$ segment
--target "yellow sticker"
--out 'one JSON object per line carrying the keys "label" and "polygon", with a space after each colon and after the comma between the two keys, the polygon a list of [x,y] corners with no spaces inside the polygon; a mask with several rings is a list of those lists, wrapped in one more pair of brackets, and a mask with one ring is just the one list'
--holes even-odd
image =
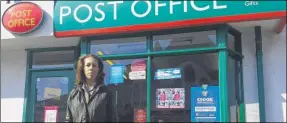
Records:
{"label": "yellow sticker", "polygon": [[60,100],[61,93],[61,89],[57,88],[45,88],[44,93],[44,99],[53,99],[53,98],[57,100]]}

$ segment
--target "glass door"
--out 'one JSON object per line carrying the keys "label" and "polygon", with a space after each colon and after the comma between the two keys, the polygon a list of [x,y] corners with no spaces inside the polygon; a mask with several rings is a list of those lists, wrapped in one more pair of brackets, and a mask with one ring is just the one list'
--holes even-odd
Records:
{"label": "glass door", "polygon": [[31,117],[32,121],[37,122],[54,122],[55,120],[58,122],[62,122],[65,120],[66,110],[66,106],[67,100],[69,93],[74,86],[74,81],[75,77],[74,72],[73,70],[67,70],[65,71],[50,71],[36,72],[32,72],[31,81],[31,88],[30,99],[32,100],[30,110],[31,108]]}

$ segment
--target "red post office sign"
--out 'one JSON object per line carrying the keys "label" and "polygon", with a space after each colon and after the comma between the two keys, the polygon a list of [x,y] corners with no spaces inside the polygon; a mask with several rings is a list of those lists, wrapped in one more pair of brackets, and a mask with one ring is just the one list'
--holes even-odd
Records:
{"label": "red post office sign", "polygon": [[29,2],[22,2],[15,4],[8,8],[5,12],[2,17],[2,23],[5,28],[10,32],[19,34],[26,33],[30,32],[36,28],[41,24],[43,17],[43,10],[37,5],[33,3]]}

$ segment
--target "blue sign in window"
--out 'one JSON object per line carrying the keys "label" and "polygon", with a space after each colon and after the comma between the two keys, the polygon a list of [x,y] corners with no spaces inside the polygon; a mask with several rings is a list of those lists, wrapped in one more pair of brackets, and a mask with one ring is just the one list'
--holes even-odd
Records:
{"label": "blue sign in window", "polygon": [[220,117],[219,98],[219,88],[218,86],[214,86],[202,85],[202,87],[191,87],[191,122],[218,122],[220,121]]}
{"label": "blue sign in window", "polygon": [[155,74],[154,78],[155,80],[168,79],[172,79],[181,78],[181,68],[168,68],[166,69],[158,69]]}
{"label": "blue sign in window", "polygon": [[110,75],[110,83],[108,84],[116,84],[123,83],[124,81],[124,65],[113,65],[111,66]]}

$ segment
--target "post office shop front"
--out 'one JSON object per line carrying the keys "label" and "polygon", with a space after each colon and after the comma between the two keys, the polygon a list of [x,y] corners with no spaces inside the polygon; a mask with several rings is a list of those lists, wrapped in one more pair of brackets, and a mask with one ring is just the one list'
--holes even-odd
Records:
{"label": "post office shop front", "polygon": [[[215,1],[107,1],[103,2],[97,1],[56,1],[54,7],[54,34],[55,38],[80,37],[79,45],[72,47],[36,49],[28,50],[27,64],[28,68],[25,93],[27,100],[25,104],[24,121],[43,121],[44,111],[53,108],[57,111],[57,121],[64,121],[65,117],[67,95],[74,86],[76,60],[81,56],[88,54],[94,54],[100,56],[104,61],[105,83],[113,92],[117,108],[118,121],[155,122],[161,121],[170,122],[213,122],[246,121],[245,110],[242,62],[244,58],[242,54],[242,32],[234,25],[247,21],[258,21],[278,19],[286,16],[285,1],[276,2],[268,1],[249,2],[245,1]],[[253,28],[257,33],[252,35],[258,39],[261,33],[260,26]]]}

